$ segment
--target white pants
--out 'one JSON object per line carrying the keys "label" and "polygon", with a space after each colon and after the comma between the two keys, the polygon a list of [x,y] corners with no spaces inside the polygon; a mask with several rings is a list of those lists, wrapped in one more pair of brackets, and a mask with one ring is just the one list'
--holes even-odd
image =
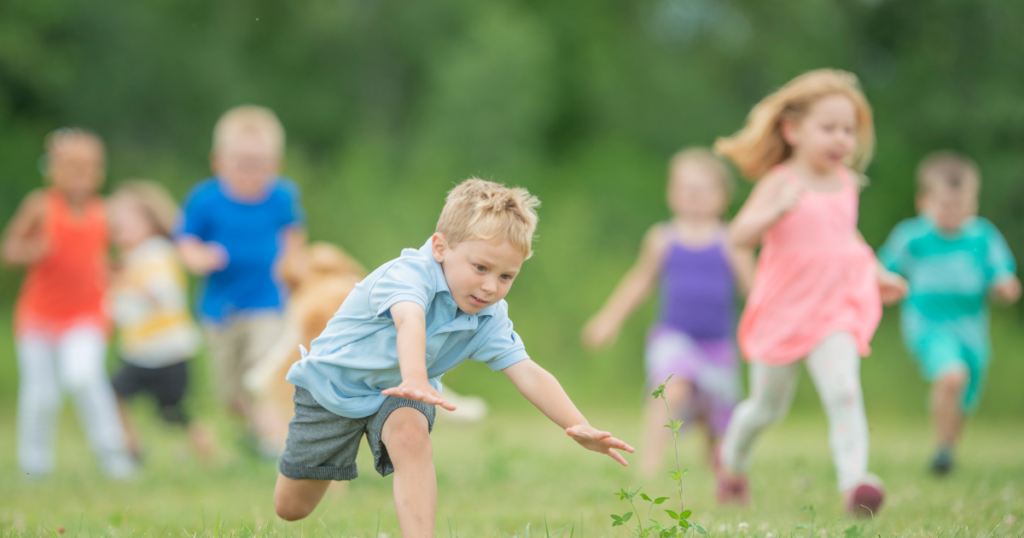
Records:
{"label": "white pants", "polygon": [[114,394],[105,369],[106,337],[101,329],[91,326],[78,326],[54,337],[46,334],[31,333],[18,337],[17,348],[20,379],[17,418],[18,437],[17,441],[18,461],[23,471],[30,475],[44,475],[52,471],[54,435],[62,399],[62,391],[71,394],[89,443],[99,458],[104,472],[115,478],[124,478],[131,474],[134,466],[125,449],[125,437]]}
{"label": "white pants", "polygon": [[[860,360],[855,341],[850,334],[843,332],[826,337],[808,356],[805,362],[817,389],[828,419],[830,443],[840,491],[845,491],[857,485],[867,474],[868,450],[868,431],[859,374]],[[753,362],[750,367],[750,396],[736,407],[722,443],[722,461],[728,471],[735,473],[746,473],[749,468],[753,443],[763,429],[786,415],[791,404],[798,380],[800,361],[786,365],[773,367]]]}

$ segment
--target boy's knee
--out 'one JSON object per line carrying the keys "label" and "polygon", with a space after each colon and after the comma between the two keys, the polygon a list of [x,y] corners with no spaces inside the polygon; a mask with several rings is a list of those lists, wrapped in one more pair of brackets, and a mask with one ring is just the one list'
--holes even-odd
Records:
{"label": "boy's knee", "polygon": [[300,502],[292,498],[288,498],[284,496],[275,495],[274,504],[276,513],[281,519],[291,522],[305,518],[315,509],[315,505],[311,506],[307,506]]}
{"label": "boy's knee", "polygon": [[941,391],[955,394],[959,394],[963,389],[969,380],[969,376],[967,372],[963,370],[957,369],[944,374],[940,377],[936,383],[937,388]]}
{"label": "boy's knee", "polygon": [[416,455],[420,455],[428,457],[432,457],[432,447],[428,427],[425,421],[411,414],[395,417],[396,422],[390,425],[388,436],[384,443],[392,459]]}

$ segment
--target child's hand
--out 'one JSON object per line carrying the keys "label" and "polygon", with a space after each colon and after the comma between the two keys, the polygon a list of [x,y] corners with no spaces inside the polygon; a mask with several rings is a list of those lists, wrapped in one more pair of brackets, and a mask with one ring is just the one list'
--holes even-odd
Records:
{"label": "child's hand", "polygon": [[634,452],[633,447],[618,439],[613,437],[609,432],[596,430],[595,428],[585,424],[579,424],[566,429],[566,433],[582,446],[587,449],[600,453],[605,454],[614,459],[622,465],[627,466],[628,464],[622,455],[615,450],[620,450],[632,453]]}
{"label": "child's hand", "polygon": [[589,320],[583,329],[581,336],[582,345],[587,349],[594,350],[605,346],[614,343],[618,336],[619,332],[619,325],[605,316],[598,315]]}
{"label": "child's hand", "polygon": [[1016,277],[1009,277],[991,288],[991,295],[994,300],[1003,304],[1011,304],[1016,302],[1020,297],[1022,292],[1021,283]]}
{"label": "child's hand", "polygon": [[882,302],[887,305],[896,303],[903,299],[907,294],[909,288],[907,282],[904,278],[897,274],[879,267],[878,272],[878,284]]}
{"label": "child's hand", "polygon": [[805,189],[802,185],[787,181],[782,186],[777,199],[777,211],[780,216],[786,214],[797,205]]}
{"label": "child's hand", "polygon": [[428,381],[403,381],[399,386],[383,390],[382,395],[399,397],[434,405],[439,405],[443,408],[449,411],[455,411],[457,407],[445,399],[440,394]]}
{"label": "child's hand", "polygon": [[203,242],[193,239],[186,239],[179,242],[179,251],[182,261],[190,271],[199,275],[206,275],[224,269],[228,263],[228,254],[226,250],[221,244],[214,242]]}

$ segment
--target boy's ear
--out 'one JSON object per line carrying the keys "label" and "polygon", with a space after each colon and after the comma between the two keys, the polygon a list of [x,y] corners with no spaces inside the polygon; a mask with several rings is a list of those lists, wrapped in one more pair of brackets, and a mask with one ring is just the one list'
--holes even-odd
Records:
{"label": "boy's ear", "polygon": [[432,253],[434,258],[438,263],[442,263],[448,248],[445,237],[441,232],[437,232],[431,237],[432,245]]}

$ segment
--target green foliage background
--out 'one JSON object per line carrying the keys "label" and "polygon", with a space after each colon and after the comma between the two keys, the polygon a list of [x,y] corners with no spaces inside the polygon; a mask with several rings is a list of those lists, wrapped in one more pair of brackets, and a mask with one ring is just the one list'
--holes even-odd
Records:
{"label": "green foliage background", "polygon": [[[225,1],[7,0],[0,2],[0,220],[6,220],[25,193],[41,184],[38,163],[45,133],[62,125],[87,125],[108,140],[110,182],[136,176],[162,180],[179,196],[206,174],[213,121],[228,107],[249,101],[275,108],[289,132],[287,171],[303,188],[312,238],[338,243],[372,267],[427,239],[448,188],[470,174],[526,186],[543,200],[537,250],[509,298],[514,319],[535,358],[550,368],[587,402],[636,405],[640,399],[642,339],[652,308],[633,320],[616,349],[592,357],[579,352],[577,332],[631,262],[644,229],[669,215],[663,200],[665,161],[675,150],[734,132],[756,100],[807,69],[830,66],[857,72],[875,109],[879,146],[862,199],[861,229],[876,247],[896,222],[914,213],[912,172],[919,158],[932,149],[956,148],[978,159],[985,177],[981,211],[1003,230],[1019,258],[1024,251],[1024,51],[1024,4],[1009,0],[558,0],[440,0]],[[864,379],[869,400],[888,413],[923,413],[924,388],[898,342],[892,312],[888,312]],[[998,317],[996,367],[985,415],[1019,418],[1024,398],[1007,380],[1024,375],[1013,336],[1021,329],[1012,311]],[[497,377],[470,366],[449,376],[460,390],[486,393],[501,406],[512,390]],[[11,305],[21,276],[17,270],[0,271],[0,305]],[[0,394],[11,402],[16,384],[12,357],[4,350]],[[815,408],[806,382],[798,406]]]}

